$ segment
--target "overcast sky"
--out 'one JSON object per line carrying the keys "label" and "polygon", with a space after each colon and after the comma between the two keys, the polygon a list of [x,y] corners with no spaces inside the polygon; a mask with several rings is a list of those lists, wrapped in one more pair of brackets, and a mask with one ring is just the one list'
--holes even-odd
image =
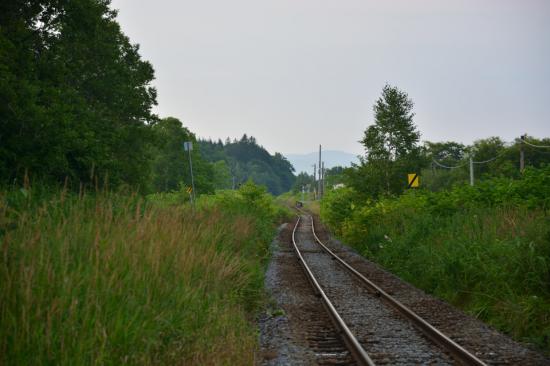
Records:
{"label": "overcast sky", "polygon": [[358,141],[373,118],[372,106],[387,82],[407,92],[415,104],[415,121],[425,141],[451,140],[468,143],[476,139],[497,135],[508,141],[526,132],[537,137],[550,136],[550,0],[393,0],[233,0],[229,1],[113,0],[112,7],[119,10],[118,21],[132,42],[140,44],[142,57],[151,62],[155,69],[159,104],[155,111],[162,117],[175,116],[199,136],[212,138],[239,137],[244,133],[252,135],[271,152],[300,153],[314,151],[319,143],[327,148],[355,153],[364,151]]}

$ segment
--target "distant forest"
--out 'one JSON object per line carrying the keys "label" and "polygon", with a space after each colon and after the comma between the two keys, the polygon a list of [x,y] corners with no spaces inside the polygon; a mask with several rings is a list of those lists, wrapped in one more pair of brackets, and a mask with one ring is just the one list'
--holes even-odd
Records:
{"label": "distant forest", "polygon": [[200,140],[199,145],[202,158],[209,162],[213,163],[218,177],[226,177],[225,182],[221,188],[229,188],[240,185],[250,179],[258,184],[265,185],[270,193],[277,195],[290,190],[295,180],[294,169],[287,159],[279,153],[272,155],[260,145],[258,145],[254,137],[248,137],[245,133],[240,140],[235,140],[226,139],[225,143],[220,140],[214,142],[211,140]]}

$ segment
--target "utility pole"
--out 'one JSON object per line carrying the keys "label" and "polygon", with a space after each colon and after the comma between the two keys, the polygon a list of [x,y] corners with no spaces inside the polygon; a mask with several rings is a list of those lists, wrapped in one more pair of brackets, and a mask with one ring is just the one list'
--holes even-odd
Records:
{"label": "utility pole", "polygon": [[322,167],[321,172],[322,170],[321,191],[321,197],[324,197],[325,187],[325,171],[324,160],[322,163]]}
{"label": "utility pole", "polygon": [[470,175],[470,185],[473,186],[474,186],[474,170],[473,159],[471,155],[469,157]]}
{"label": "utility pole", "polygon": [[520,144],[520,173],[524,173],[523,172],[525,168],[524,157],[524,141],[526,137],[526,134],[520,136],[521,141]]}
{"label": "utility pole", "polygon": [[319,145],[319,163],[318,167],[319,171],[318,190],[318,195],[320,200],[322,197],[322,169],[321,150],[321,145]]}
{"label": "utility pole", "polygon": [[190,197],[193,206],[194,208],[196,197],[195,192],[194,179],[192,165],[191,151],[193,150],[192,141],[186,141],[188,142],[184,142],[184,150],[188,152],[190,169],[191,181],[191,185],[192,191]]}
{"label": "utility pole", "polygon": [[313,167],[314,167],[313,172],[313,183],[312,187],[313,195],[313,200],[317,199],[316,198],[316,164],[314,164]]}

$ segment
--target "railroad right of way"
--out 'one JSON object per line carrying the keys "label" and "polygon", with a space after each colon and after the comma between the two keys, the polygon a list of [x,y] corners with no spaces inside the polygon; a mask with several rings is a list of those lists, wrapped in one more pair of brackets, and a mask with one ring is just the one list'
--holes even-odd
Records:
{"label": "railroad right of way", "polygon": [[[380,294],[362,283],[340,263],[329,255],[320,246],[312,232],[313,221],[309,215],[302,214],[301,221],[296,226],[294,242],[299,256],[308,267],[306,271],[299,269],[301,260],[292,255],[293,243],[291,229],[288,225],[279,236],[266,278],[266,286],[273,296],[274,306],[279,310],[265,315],[260,322],[262,350],[256,363],[268,365],[297,364],[354,364],[357,358],[346,334],[323,307],[323,298],[326,297],[367,355],[367,361],[358,361],[359,364],[394,365],[427,364],[550,365],[548,359],[503,335],[479,321],[409,285],[331,238],[316,219],[314,224],[318,237],[337,255],[378,286],[381,293],[396,299],[460,345],[465,348],[466,358],[434,342],[432,337],[427,337],[415,323],[380,299]],[[306,276],[309,271],[321,289],[322,294],[313,289]]]}

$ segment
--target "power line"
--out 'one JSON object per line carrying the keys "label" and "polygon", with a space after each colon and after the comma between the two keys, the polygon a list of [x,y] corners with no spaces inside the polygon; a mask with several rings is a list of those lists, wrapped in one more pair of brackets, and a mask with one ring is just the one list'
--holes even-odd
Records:
{"label": "power line", "polygon": [[530,146],[538,148],[550,148],[550,146],[546,145],[537,145],[527,142],[529,141],[523,140],[522,141],[522,142]]}
{"label": "power line", "polygon": [[443,164],[440,163],[434,159],[431,160],[437,165],[443,168],[452,169],[454,169],[462,167],[466,165],[468,163],[464,163],[456,166],[447,166]]}
{"label": "power line", "polygon": [[[467,165],[469,163],[468,162],[455,166],[448,166],[443,164],[439,162],[434,159],[431,160],[437,165],[444,168],[450,169],[454,169],[462,167]],[[473,164],[484,164],[495,160],[505,152],[501,152],[494,157],[483,161],[472,161]]]}
{"label": "power line", "polygon": [[483,161],[478,162],[476,161],[472,161],[473,164],[483,164],[496,160],[500,155],[500,154],[490,159]]}

